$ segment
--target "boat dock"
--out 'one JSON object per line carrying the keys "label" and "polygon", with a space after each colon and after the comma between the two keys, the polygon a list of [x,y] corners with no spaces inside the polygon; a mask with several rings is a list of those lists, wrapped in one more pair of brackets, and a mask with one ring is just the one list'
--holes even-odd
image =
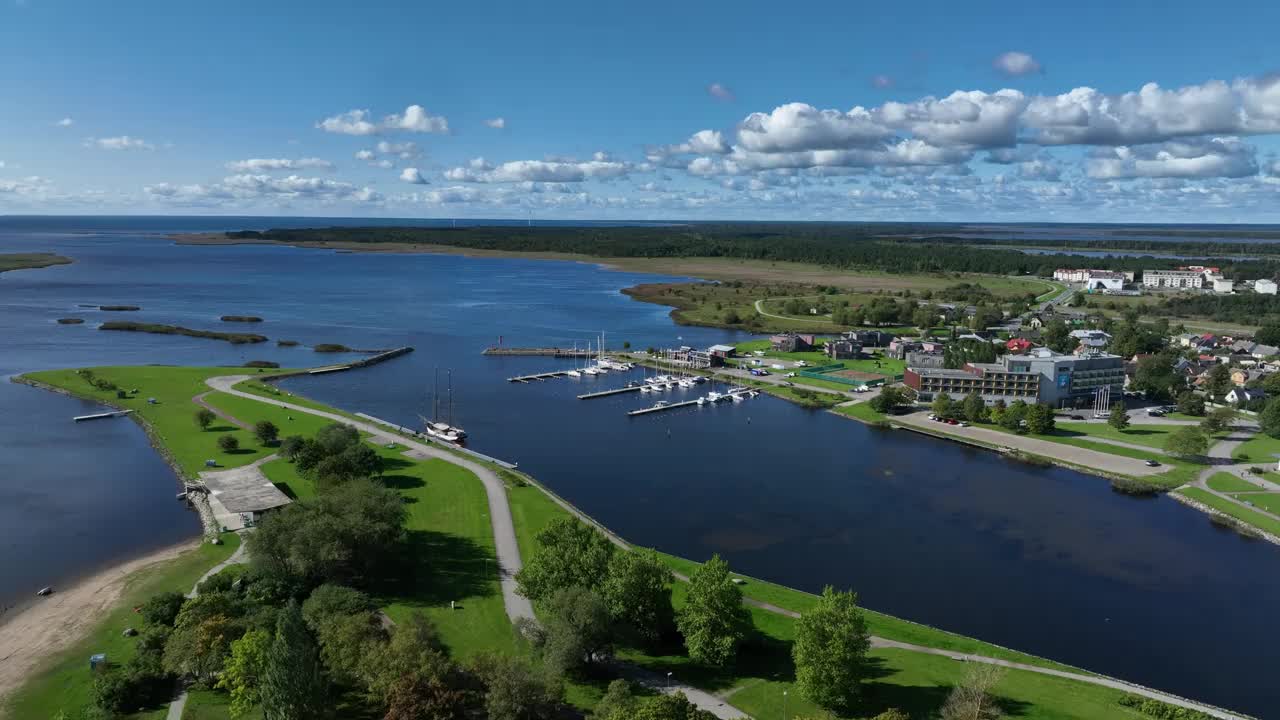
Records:
{"label": "boat dock", "polygon": [[406,346],[383,351],[363,359],[343,364],[314,368],[304,371],[308,374],[322,374],[349,370],[367,367],[413,352],[413,347]]}
{"label": "boat dock", "polygon": [[120,410],[72,417],[74,422],[78,422],[119,417],[132,413],[134,410],[127,409],[125,410]]}
{"label": "boat dock", "polygon": [[643,385],[635,385],[599,391],[578,395],[578,399],[583,399],[583,400],[610,396],[616,394],[639,391]]}
{"label": "boat dock", "polygon": [[531,381],[538,381],[567,375],[569,370],[559,370],[557,371],[552,371],[508,378],[508,382],[519,383],[527,383]]}
{"label": "boat dock", "polygon": [[662,404],[636,410],[629,411],[627,416],[635,416],[692,406],[696,406],[700,404],[699,399],[704,404],[714,404],[728,400],[732,401],[735,397],[744,396],[751,392],[750,388],[741,390],[733,391],[723,394],[717,401],[709,401],[705,397],[701,398],[673,403]]}
{"label": "boat dock", "polygon": [[593,358],[600,354],[599,350],[554,347],[548,348],[522,348],[490,347],[482,351],[482,355],[515,356],[545,356],[561,358]]}

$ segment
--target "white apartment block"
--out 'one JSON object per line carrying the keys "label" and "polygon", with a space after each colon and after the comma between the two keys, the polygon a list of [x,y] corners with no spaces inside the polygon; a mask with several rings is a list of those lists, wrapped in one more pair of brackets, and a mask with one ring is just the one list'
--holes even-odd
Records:
{"label": "white apartment block", "polygon": [[1262,294],[1277,295],[1277,284],[1275,281],[1268,279],[1258,279],[1254,285],[1255,293]]}
{"label": "white apartment block", "polygon": [[1143,270],[1143,286],[1147,288],[1160,289],[1201,289],[1204,284],[1204,272],[1189,270]]}

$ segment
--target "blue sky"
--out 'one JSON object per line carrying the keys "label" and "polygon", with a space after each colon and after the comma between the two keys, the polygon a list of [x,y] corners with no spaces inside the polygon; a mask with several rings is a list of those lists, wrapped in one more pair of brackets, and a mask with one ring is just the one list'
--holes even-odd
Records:
{"label": "blue sky", "polygon": [[1274,49],[1280,2],[864,3],[651,2],[647,3],[134,2],[0,1],[0,213],[177,213],[453,217],[1280,222],[1280,54]]}

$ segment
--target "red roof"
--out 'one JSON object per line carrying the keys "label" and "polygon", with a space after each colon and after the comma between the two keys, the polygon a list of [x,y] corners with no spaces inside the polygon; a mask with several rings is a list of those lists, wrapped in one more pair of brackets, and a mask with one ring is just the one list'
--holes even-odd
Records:
{"label": "red roof", "polygon": [[1022,352],[1029,349],[1034,345],[1031,341],[1025,338],[1012,338],[1006,342],[1006,346],[1010,351]]}

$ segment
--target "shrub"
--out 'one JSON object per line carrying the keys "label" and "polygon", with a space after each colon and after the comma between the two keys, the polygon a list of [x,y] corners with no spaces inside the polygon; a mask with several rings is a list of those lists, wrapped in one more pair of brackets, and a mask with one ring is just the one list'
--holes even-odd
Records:
{"label": "shrub", "polygon": [[151,597],[140,606],[138,611],[144,621],[150,625],[172,626],[180,610],[186,599],[182,593],[174,591],[160,593]]}
{"label": "shrub", "polygon": [[218,447],[225,452],[232,452],[239,449],[239,441],[235,436],[228,434],[219,437],[217,441]]}
{"label": "shrub", "polygon": [[1146,698],[1126,693],[1118,702],[1121,706],[1131,708],[1142,714],[1161,720],[1212,720],[1212,716],[1200,711],[1171,705],[1154,699]]}
{"label": "shrub", "polygon": [[1118,493],[1135,496],[1153,496],[1158,494],[1161,490],[1160,486],[1146,481],[1134,478],[1114,478],[1110,481],[1112,490]]}
{"label": "shrub", "polygon": [[272,361],[258,360],[252,360],[244,363],[243,367],[250,368],[279,368],[280,364]]}

